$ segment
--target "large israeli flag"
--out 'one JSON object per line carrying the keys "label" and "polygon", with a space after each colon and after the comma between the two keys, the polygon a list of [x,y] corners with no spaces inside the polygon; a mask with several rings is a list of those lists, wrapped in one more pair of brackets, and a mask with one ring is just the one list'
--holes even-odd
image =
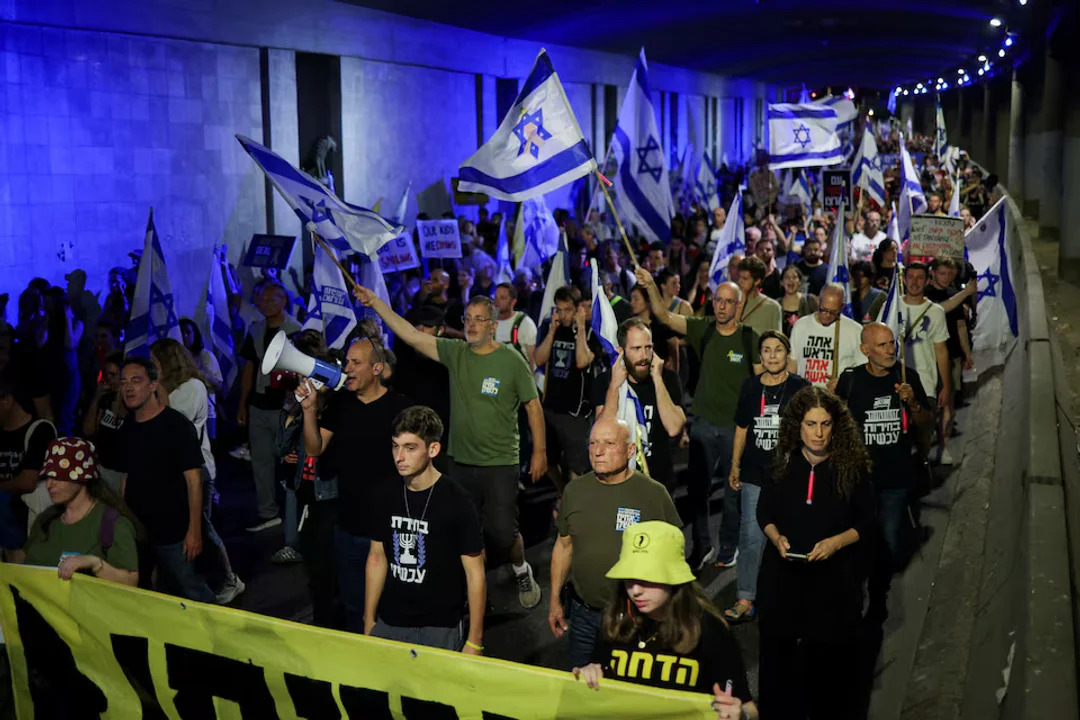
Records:
{"label": "large israeli flag", "polygon": [[205,304],[196,311],[196,321],[204,339],[204,343],[214,354],[218,361],[223,379],[223,393],[227,394],[238,373],[231,327],[228,299],[223,276],[223,264],[227,263],[224,247],[217,247],[214,251],[208,274]]}
{"label": "large israeli flag", "polygon": [[515,262],[515,269],[523,267],[538,268],[559,249],[560,230],[543,197],[539,196],[522,201],[514,231],[513,253]]}
{"label": "large israeli flag", "polygon": [[720,207],[718,192],[716,171],[707,153],[703,157],[697,173],[696,188],[698,197],[701,203],[705,205],[710,213]]}
{"label": "large israeli flag", "polygon": [[817,104],[832,107],[837,113],[837,132],[840,142],[844,159],[851,157],[855,150],[854,144],[855,122],[858,116],[858,111],[852,100],[842,96],[835,96],[829,95],[815,102]]}
{"label": "large israeli flag", "polygon": [[1011,244],[1007,231],[1006,214],[1006,198],[1001,198],[966,235],[965,243],[969,253],[969,260],[977,274],[977,322],[972,334],[972,349],[981,370],[1003,363],[1018,335],[1017,299],[1009,261]]}
{"label": "large israeli flag", "polygon": [[[345,282],[340,270],[328,254],[316,245],[313,277],[314,287],[308,302],[308,313],[302,330],[314,329],[323,333],[328,349],[342,349],[348,335],[357,324],[357,320]],[[378,268],[377,260],[373,263],[365,263]],[[365,287],[372,287],[362,282]],[[381,271],[377,273],[381,278]]]}
{"label": "large israeli flag", "polygon": [[847,236],[842,218],[838,218],[835,224],[830,242],[830,257],[827,269],[827,276],[828,282],[842,284],[844,291],[844,304],[842,311],[847,317],[851,317],[851,289],[849,280]]}
{"label": "large israeli flag", "polygon": [[899,247],[901,240],[899,229],[899,225],[897,205],[894,201],[892,205],[892,211],[889,223],[886,230],[886,234],[887,238],[893,241]]}
{"label": "large israeli flag", "polygon": [[[651,99],[645,54],[642,48],[619,114],[611,148],[619,166],[614,181],[618,210],[624,224],[631,224],[650,242],[668,242],[670,238],[670,224],[674,209],[665,157]],[[693,161],[688,151],[686,161]]]}
{"label": "large israeli flag", "polygon": [[878,153],[877,144],[869,125],[864,132],[852,164],[853,171],[852,180],[855,186],[862,188],[878,205],[883,207],[885,203],[884,179],[881,159]]}
{"label": "large israeli flag", "polygon": [[710,265],[709,276],[709,288],[714,293],[717,286],[732,279],[728,277],[727,267],[732,255],[740,252],[745,253],[745,225],[744,221],[742,188],[740,187],[728,211],[726,220],[716,244]]}
{"label": "large israeli flag", "polygon": [[513,274],[511,269],[509,244],[506,232],[506,219],[505,215],[500,221],[495,260],[497,265],[494,281],[496,284],[507,283],[512,281]]}
{"label": "large israeli flag", "polygon": [[390,222],[371,210],[346,203],[309,175],[299,170],[271,150],[247,137],[236,135],[237,139],[308,229],[319,236],[339,252],[353,251],[364,254],[377,262],[378,248],[406,231],[403,226]]}
{"label": "large israeli flag", "polygon": [[803,210],[803,218],[809,218],[811,214],[812,202],[810,187],[805,175],[800,169],[788,168],[783,172],[782,195],[789,198],[796,198]]}
{"label": "large israeli flag", "polygon": [[902,244],[907,241],[910,234],[911,216],[924,212],[928,205],[918,175],[915,170],[912,159],[906,148],[903,138],[900,138],[900,147],[901,190],[899,200],[899,210],[898,227]]}
{"label": "large israeli flag", "polygon": [[825,166],[840,164],[845,159],[837,131],[837,110],[831,106],[812,104],[769,104],[768,110],[769,150],[770,154],[769,167],[774,170],[791,167]]}
{"label": "large israeli flag", "polygon": [[546,193],[596,170],[596,162],[584,138],[559,79],[545,50],[541,50],[514,103],[493,136],[460,166],[458,190],[485,193],[495,198],[519,202]]}
{"label": "large israeli flag", "polygon": [[125,333],[125,355],[133,354],[148,357],[150,345],[155,341],[169,337],[182,342],[176,300],[172,292],[164,257],[156,230],[151,209],[145,234],[143,251],[139,263],[130,320]]}
{"label": "large israeli flag", "polygon": [[960,199],[960,193],[961,187],[959,174],[957,171],[952,178],[952,192],[951,194],[948,215],[952,217],[960,217],[960,210],[961,206]]}
{"label": "large israeli flag", "polygon": [[935,133],[932,150],[935,155],[944,160],[948,149],[948,140],[943,111],[939,101],[936,106]]}

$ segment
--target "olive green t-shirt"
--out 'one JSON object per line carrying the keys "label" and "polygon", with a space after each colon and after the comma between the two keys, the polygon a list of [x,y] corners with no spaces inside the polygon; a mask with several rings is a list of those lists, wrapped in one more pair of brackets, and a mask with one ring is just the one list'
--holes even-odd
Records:
{"label": "olive green t-shirt", "polygon": [[[717,426],[734,426],[734,416],[742,382],[752,375],[754,363],[759,363],[758,346],[758,335],[751,330],[748,342],[744,343],[743,326],[739,325],[734,333],[728,337],[714,331],[702,358],[701,347],[707,328],[716,323],[710,318],[686,318],[687,329],[686,338],[701,360],[699,380],[694,395],[692,413]],[[750,358],[746,358],[747,345],[749,345]]]}
{"label": "olive green t-shirt", "polygon": [[496,350],[487,354],[474,353],[464,340],[438,338],[437,345],[439,361],[448,368],[452,422],[449,429],[449,456],[459,463],[487,467],[519,464],[518,406],[537,398],[537,390],[531,373],[523,357],[510,346],[500,344]]}
{"label": "olive green t-shirt", "polygon": [[601,483],[591,471],[571,481],[565,488],[556,526],[560,536],[570,536],[573,546],[571,578],[575,590],[585,603],[594,608],[601,608],[609,601],[614,582],[604,577],[619,558],[623,531],[631,525],[652,520],[661,520],[680,527],[682,523],[670,495],[664,486],[640,472],[635,472],[624,482],[611,485]]}
{"label": "olive green t-shirt", "polygon": [[106,506],[98,501],[83,518],[71,525],[65,525],[60,517],[54,518],[49,525],[47,537],[41,526],[41,516],[35,521],[24,548],[26,552],[26,564],[52,567],[59,566],[62,554],[96,555],[117,568],[130,571],[138,570],[137,548],[134,528],[130,520],[122,516],[117,517],[114,528],[112,544],[103,556],[100,540],[101,526]]}

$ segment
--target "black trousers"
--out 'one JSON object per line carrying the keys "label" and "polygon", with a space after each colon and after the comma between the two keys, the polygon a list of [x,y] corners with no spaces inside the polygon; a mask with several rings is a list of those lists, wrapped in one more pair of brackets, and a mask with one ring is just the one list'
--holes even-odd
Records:
{"label": "black trousers", "polygon": [[797,635],[773,634],[761,626],[759,669],[760,673],[759,706],[763,718],[782,720],[855,720],[858,716],[859,699],[862,694],[858,686],[862,673],[856,673],[857,634],[839,637],[826,642],[802,639]]}
{"label": "black trousers", "polygon": [[344,614],[339,600],[337,570],[335,556],[335,530],[337,514],[337,499],[312,502],[308,507],[308,516],[300,533],[300,550],[307,575],[313,610],[313,621],[316,626],[340,629],[344,628]]}

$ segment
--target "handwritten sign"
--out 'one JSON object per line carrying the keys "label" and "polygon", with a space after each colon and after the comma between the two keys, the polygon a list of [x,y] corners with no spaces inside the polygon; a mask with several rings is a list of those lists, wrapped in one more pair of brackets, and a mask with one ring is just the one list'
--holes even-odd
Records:
{"label": "handwritten sign", "polygon": [[444,219],[429,221],[416,221],[419,234],[421,257],[428,259],[442,259],[449,258],[456,259],[462,257],[461,244],[457,219]]}
{"label": "handwritten sign", "polygon": [[843,211],[851,193],[850,171],[846,168],[842,169],[826,170],[822,171],[823,195],[823,210],[835,213]]}
{"label": "handwritten sign", "polygon": [[947,257],[962,260],[964,256],[964,220],[960,218],[920,214],[911,217],[911,234],[908,252],[911,257],[940,258]]}
{"label": "handwritten sign", "polygon": [[378,252],[380,267],[383,273],[402,271],[418,267],[420,264],[411,233],[405,233],[382,245]]}

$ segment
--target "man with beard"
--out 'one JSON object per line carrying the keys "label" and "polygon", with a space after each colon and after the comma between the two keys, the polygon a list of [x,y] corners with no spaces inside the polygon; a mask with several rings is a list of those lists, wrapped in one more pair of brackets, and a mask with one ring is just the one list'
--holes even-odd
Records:
{"label": "man with beard", "polygon": [[346,616],[346,630],[356,633],[364,632],[365,590],[365,571],[373,530],[369,509],[374,499],[397,475],[392,455],[388,451],[394,419],[413,403],[404,396],[388,390],[381,381],[386,367],[386,352],[377,338],[359,337],[348,348],[344,370],[348,376],[343,392],[336,393],[320,419],[317,409],[317,392],[310,381],[303,381],[297,391],[303,411],[303,447],[309,457],[320,457],[330,451],[329,456],[320,461],[330,475],[337,474],[339,494],[335,541],[340,589]]}
{"label": "man with beard", "polygon": [[824,249],[827,239],[827,232],[823,227],[819,226],[814,229],[814,234],[805,241],[802,251],[803,259],[794,264],[808,281],[808,294],[817,296],[822,288],[828,280],[827,276],[828,266],[823,260]]}
{"label": "man with beard", "polygon": [[535,484],[548,470],[544,414],[528,364],[516,350],[493,339],[498,317],[490,298],[475,296],[465,308],[465,341],[434,337],[419,331],[367,288],[357,286],[353,294],[364,305],[372,308],[395,335],[425,356],[447,366],[450,377],[451,413],[454,421],[450,428],[448,473],[472,495],[485,530],[485,545],[499,562],[508,556],[518,584],[519,603],[528,610],[540,602],[541,590],[525,557],[523,540],[518,530],[519,433],[517,419],[520,406],[526,409],[533,445],[530,463],[530,478]]}
{"label": "man with beard", "polygon": [[597,420],[616,420],[623,381],[629,381],[629,390],[636,394],[644,415],[646,431],[642,449],[648,468],[648,475],[673,492],[675,479],[670,439],[680,436],[687,419],[682,408],[682,395],[677,374],[664,368],[663,361],[654,352],[651,332],[648,325],[640,319],[632,318],[619,325],[617,336],[619,354],[611,370],[599,375],[593,387],[593,399]]}

